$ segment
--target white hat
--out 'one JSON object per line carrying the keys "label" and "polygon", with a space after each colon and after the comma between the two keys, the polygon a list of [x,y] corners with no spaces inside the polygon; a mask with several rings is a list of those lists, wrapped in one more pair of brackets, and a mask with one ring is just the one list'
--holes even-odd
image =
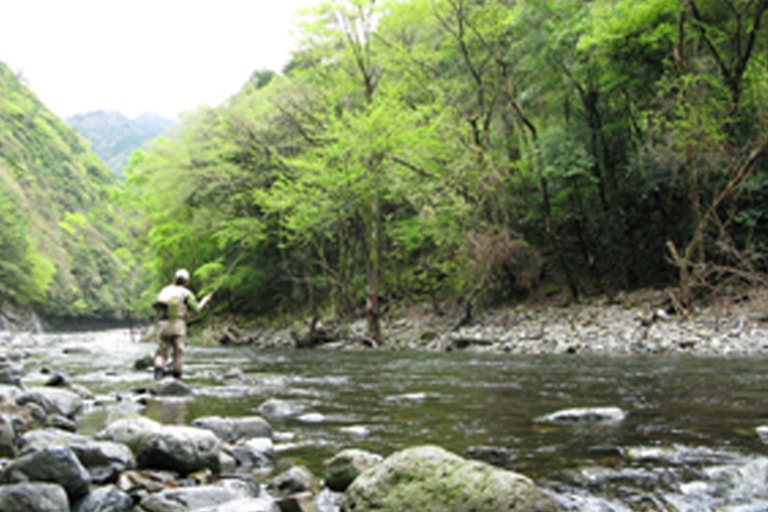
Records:
{"label": "white hat", "polygon": [[190,276],[189,271],[183,268],[181,268],[176,271],[175,276],[175,280],[179,280],[188,281],[190,280]]}

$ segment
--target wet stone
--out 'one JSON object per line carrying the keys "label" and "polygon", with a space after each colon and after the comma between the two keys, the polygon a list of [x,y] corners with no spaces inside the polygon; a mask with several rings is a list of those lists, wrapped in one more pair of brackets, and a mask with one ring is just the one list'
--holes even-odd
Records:
{"label": "wet stone", "polygon": [[70,504],[67,494],[62,486],[54,483],[34,482],[25,482],[16,484],[0,485],[0,510],[5,511],[65,511],[70,509]]}
{"label": "wet stone", "polygon": [[169,377],[161,379],[157,384],[155,392],[158,397],[183,397],[192,395],[193,391],[190,386],[179,380]]}

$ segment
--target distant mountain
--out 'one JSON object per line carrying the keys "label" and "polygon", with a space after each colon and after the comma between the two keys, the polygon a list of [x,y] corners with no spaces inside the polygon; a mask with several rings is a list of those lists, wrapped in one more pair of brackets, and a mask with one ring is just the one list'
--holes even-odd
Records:
{"label": "distant mountain", "polygon": [[111,111],[96,111],[72,116],[66,119],[66,123],[75,129],[89,142],[94,153],[102,159],[113,173],[122,178],[122,173],[132,152],[140,148],[148,141],[160,135],[173,126],[176,122],[153,113],[145,113],[132,120],[119,112]]}

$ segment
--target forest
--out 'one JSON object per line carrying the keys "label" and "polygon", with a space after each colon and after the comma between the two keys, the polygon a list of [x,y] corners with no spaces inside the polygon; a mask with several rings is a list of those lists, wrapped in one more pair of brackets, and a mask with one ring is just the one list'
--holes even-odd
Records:
{"label": "forest", "polygon": [[[300,315],[349,317],[397,304],[430,303],[436,313],[447,307],[484,308],[546,296],[563,296],[570,300],[644,287],[666,287],[680,311],[730,287],[763,284],[766,272],[768,164],[768,0],[384,0],[328,0],[301,17],[301,44],[283,71],[259,70],[223,104],[188,114],[177,129],[133,153],[114,199],[122,213],[119,272],[124,272],[124,314],[141,317],[157,287],[181,265],[190,269],[199,292],[214,291],[217,309],[250,318],[277,319]],[[379,338],[378,315],[368,315],[370,336]],[[0,226],[0,237],[11,236],[15,223]],[[226,58],[248,58],[248,48]],[[3,250],[2,261],[18,257]]]}

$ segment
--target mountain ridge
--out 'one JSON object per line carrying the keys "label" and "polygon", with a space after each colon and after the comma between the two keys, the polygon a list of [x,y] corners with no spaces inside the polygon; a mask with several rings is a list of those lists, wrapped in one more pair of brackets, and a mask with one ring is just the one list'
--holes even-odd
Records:
{"label": "mountain ridge", "polygon": [[68,125],[78,131],[81,135],[90,145],[93,151],[107,166],[115,175],[122,179],[124,169],[132,152],[142,147],[146,142],[159,136],[176,125],[175,121],[164,117],[154,112],[144,112],[133,118],[115,110],[97,110],[85,113],[69,116],[64,120]]}

